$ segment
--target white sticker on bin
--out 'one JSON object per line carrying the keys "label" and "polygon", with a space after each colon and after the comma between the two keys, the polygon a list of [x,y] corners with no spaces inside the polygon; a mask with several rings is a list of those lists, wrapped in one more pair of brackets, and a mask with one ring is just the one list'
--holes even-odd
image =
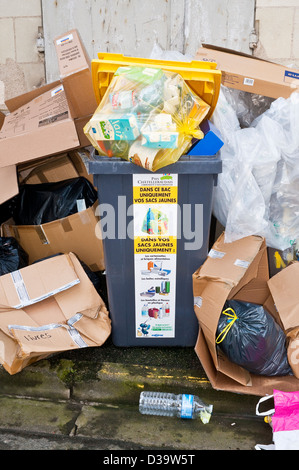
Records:
{"label": "white sticker on bin", "polygon": [[240,267],[245,268],[247,269],[250,264],[250,262],[248,261],[237,259],[236,260],[234,264],[235,265]]}
{"label": "white sticker on bin", "polygon": [[219,259],[223,258],[225,256],[225,252],[221,252],[213,249],[211,249],[208,254],[209,257]]}

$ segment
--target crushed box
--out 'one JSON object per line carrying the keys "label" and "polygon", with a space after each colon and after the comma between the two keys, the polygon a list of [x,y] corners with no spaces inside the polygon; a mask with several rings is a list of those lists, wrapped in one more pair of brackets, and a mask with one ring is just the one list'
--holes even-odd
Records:
{"label": "crushed box", "polygon": [[[298,379],[292,375],[278,377],[257,375],[252,374],[238,365],[233,363],[216,348],[216,333],[219,319],[226,300],[232,299],[249,302],[261,305],[271,314],[279,325],[283,328],[283,323],[279,314],[281,303],[279,290],[272,287],[276,276],[269,281],[269,276],[266,244],[264,238],[257,236],[246,237],[231,243],[224,243],[224,232],[220,236],[211,249],[205,262],[193,275],[194,310],[200,325],[195,351],[207,374],[213,388],[238,393],[257,395],[271,394],[274,388],[285,391],[293,391],[298,389],[299,385]],[[286,277],[292,275],[286,268],[277,275]],[[278,313],[274,305],[278,307]]]}
{"label": "crushed box", "polygon": [[292,92],[299,89],[299,70],[286,66],[267,61],[253,56],[232,50],[211,45],[205,44],[199,48],[194,59],[217,63],[217,67],[222,73],[222,85],[232,88],[273,98],[285,97],[289,97]]}
{"label": "crushed box", "polygon": [[[91,76],[90,63],[84,47],[76,30],[72,30],[67,33],[55,39],[54,42],[59,63],[60,79],[56,81],[6,101],[6,105],[9,113],[5,115],[0,112],[0,178],[4,171],[2,168],[15,165],[35,159],[90,145],[83,131],[83,127],[87,123],[97,106]],[[11,169],[10,181],[15,187],[17,180]],[[6,201],[4,191],[1,195],[2,202]]]}
{"label": "crushed box", "polygon": [[2,224],[2,236],[10,236],[14,237],[29,256],[29,265],[37,260],[60,253],[72,252],[93,271],[105,270],[105,265],[102,240],[99,236],[99,218],[97,214],[98,203],[95,203],[93,206],[64,218],[56,220],[40,225],[15,225],[12,219]]}
{"label": "crushed box", "polygon": [[51,354],[79,348],[101,346],[109,336],[111,331],[111,324],[107,308],[74,253],[69,253],[44,260],[0,277],[0,303],[1,307],[0,324],[0,361],[7,372],[15,374],[30,364],[46,357]]}

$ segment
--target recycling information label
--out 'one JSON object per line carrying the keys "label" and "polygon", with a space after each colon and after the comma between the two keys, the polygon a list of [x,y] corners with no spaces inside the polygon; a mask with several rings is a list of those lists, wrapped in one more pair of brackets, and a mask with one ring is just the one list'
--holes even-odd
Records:
{"label": "recycling information label", "polygon": [[154,174],[133,174],[133,205],[134,227],[134,255],[135,277],[135,306],[136,336],[141,338],[150,337],[175,338],[175,314],[176,280],[177,227],[177,218],[178,208],[177,204],[178,190],[178,176],[173,174],[158,175]]}

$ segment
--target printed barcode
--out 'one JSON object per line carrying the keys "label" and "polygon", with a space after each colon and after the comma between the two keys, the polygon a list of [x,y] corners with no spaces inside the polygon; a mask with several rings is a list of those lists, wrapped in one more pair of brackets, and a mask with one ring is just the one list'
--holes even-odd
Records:
{"label": "printed barcode", "polygon": [[243,84],[246,85],[253,86],[254,82],[254,79],[248,78],[244,78]]}

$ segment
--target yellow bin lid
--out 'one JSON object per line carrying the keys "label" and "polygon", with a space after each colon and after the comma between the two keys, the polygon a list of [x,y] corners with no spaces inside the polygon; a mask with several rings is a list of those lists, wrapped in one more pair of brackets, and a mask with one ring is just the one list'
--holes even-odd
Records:
{"label": "yellow bin lid", "polygon": [[221,78],[221,71],[216,70],[216,63],[204,61],[194,61],[188,62],[172,61],[131,57],[120,54],[108,53],[103,53],[99,52],[98,59],[91,60],[93,86],[97,102],[99,104],[108,88],[114,74],[120,66],[133,66],[158,68],[180,74],[192,90],[210,106],[210,110],[206,118],[211,118],[217,103],[220,90]]}

